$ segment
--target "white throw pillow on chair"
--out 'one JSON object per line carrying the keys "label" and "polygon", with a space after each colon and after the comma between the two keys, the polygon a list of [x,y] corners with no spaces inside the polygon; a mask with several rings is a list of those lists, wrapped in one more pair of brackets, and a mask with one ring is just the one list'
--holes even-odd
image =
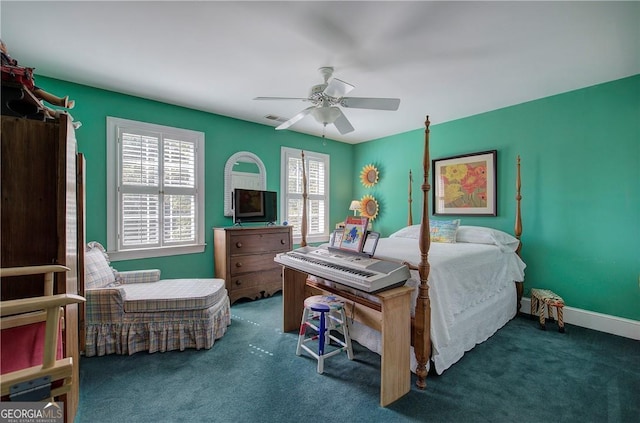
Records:
{"label": "white throw pillow on chair", "polygon": [[114,286],[119,284],[116,277],[117,273],[111,266],[106,252],[101,244],[93,241],[87,244],[87,248],[85,252],[85,289],[93,289]]}

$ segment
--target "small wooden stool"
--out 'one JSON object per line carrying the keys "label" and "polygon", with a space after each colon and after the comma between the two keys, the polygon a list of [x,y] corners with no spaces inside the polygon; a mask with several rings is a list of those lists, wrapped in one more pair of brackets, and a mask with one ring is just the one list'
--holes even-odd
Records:
{"label": "small wooden stool", "polygon": [[[322,374],[324,369],[324,359],[332,356],[341,352],[346,351],[349,359],[353,360],[353,352],[352,345],[349,333],[349,327],[344,308],[344,304],[334,296],[316,295],[305,299],[304,304],[304,308],[297,346],[296,355],[301,355],[302,348],[318,360],[317,372]],[[318,353],[314,351],[305,344],[318,339]],[[339,330],[343,335],[345,341],[341,340],[330,333],[332,329]],[[318,334],[308,338],[306,336],[306,327],[314,329]],[[326,351],[332,340],[337,343],[340,347],[332,351]],[[310,320],[316,317],[320,318],[318,326],[314,325]]]}
{"label": "small wooden stool", "polygon": [[552,291],[543,289],[537,289],[533,288],[531,291],[531,315],[534,316],[537,312],[539,316],[540,329],[545,330],[545,323],[544,306],[546,303],[549,320],[554,321],[552,307],[556,308],[559,331],[560,333],[564,333],[563,308],[565,304],[563,299]]}

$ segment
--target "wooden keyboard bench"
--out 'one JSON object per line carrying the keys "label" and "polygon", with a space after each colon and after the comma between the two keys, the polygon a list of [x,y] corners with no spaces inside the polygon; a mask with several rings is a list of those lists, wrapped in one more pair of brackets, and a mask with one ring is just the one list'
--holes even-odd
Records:
{"label": "wooden keyboard bench", "polygon": [[312,295],[324,295],[331,294],[339,296],[345,303],[347,317],[380,331],[382,336],[381,355],[381,371],[380,406],[387,406],[409,392],[411,375],[410,366],[411,322],[411,298],[412,288],[404,286],[383,291],[376,294],[380,304],[339,289],[330,287],[308,280],[308,274],[283,265],[283,332],[299,331],[305,298]]}

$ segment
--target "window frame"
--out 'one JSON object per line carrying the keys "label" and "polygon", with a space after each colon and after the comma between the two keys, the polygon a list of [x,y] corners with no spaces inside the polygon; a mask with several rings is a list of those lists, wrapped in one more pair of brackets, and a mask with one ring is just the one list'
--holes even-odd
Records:
{"label": "window frame", "polygon": [[[329,222],[330,200],[330,155],[322,153],[288,147],[281,147],[281,182],[280,186],[281,222],[289,221],[288,208],[288,202],[290,198],[302,199],[302,193],[298,194],[288,192],[288,160],[290,157],[301,158],[302,151],[304,151],[305,163],[305,169],[308,169],[308,164],[309,160],[313,160],[323,162],[325,167],[324,184],[324,195],[313,195],[307,192],[307,201],[315,199],[320,199],[324,200],[324,227],[322,233],[314,234],[308,234],[305,240],[309,243],[315,243],[328,242],[330,235]],[[294,231],[293,240],[294,244],[300,244],[302,236]],[[307,209],[308,228],[310,225],[311,215]],[[308,170],[307,173],[307,178],[309,178]]]}
{"label": "window frame", "polygon": [[[204,158],[205,134],[202,132],[107,116],[107,249],[110,259],[114,261],[167,256],[204,252],[205,246],[205,174]],[[159,246],[140,248],[123,247],[120,242],[121,216],[120,193],[119,186],[121,167],[121,145],[118,138],[119,132],[124,129],[136,134],[159,134],[161,144],[165,138],[194,142],[195,146],[195,242],[164,245],[162,240]],[[163,236],[163,225],[160,225],[161,241]],[[159,212],[162,216],[162,205]],[[162,172],[159,177],[162,181]]]}

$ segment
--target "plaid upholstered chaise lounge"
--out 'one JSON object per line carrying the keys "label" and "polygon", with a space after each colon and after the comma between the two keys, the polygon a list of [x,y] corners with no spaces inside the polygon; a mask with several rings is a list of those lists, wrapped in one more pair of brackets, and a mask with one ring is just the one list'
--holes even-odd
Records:
{"label": "plaid upholstered chaise lounge", "polygon": [[87,246],[85,256],[85,288],[86,306],[85,329],[85,353],[87,357],[109,354],[133,354],[140,351],[161,352],[191,348],[210,349],[215,341],[224,335],[230,322],[230,303],[223,279],[172,279],[160,280],[160,270],[119,272],[112,268],[104,248],[98,242],[90,242]]}

